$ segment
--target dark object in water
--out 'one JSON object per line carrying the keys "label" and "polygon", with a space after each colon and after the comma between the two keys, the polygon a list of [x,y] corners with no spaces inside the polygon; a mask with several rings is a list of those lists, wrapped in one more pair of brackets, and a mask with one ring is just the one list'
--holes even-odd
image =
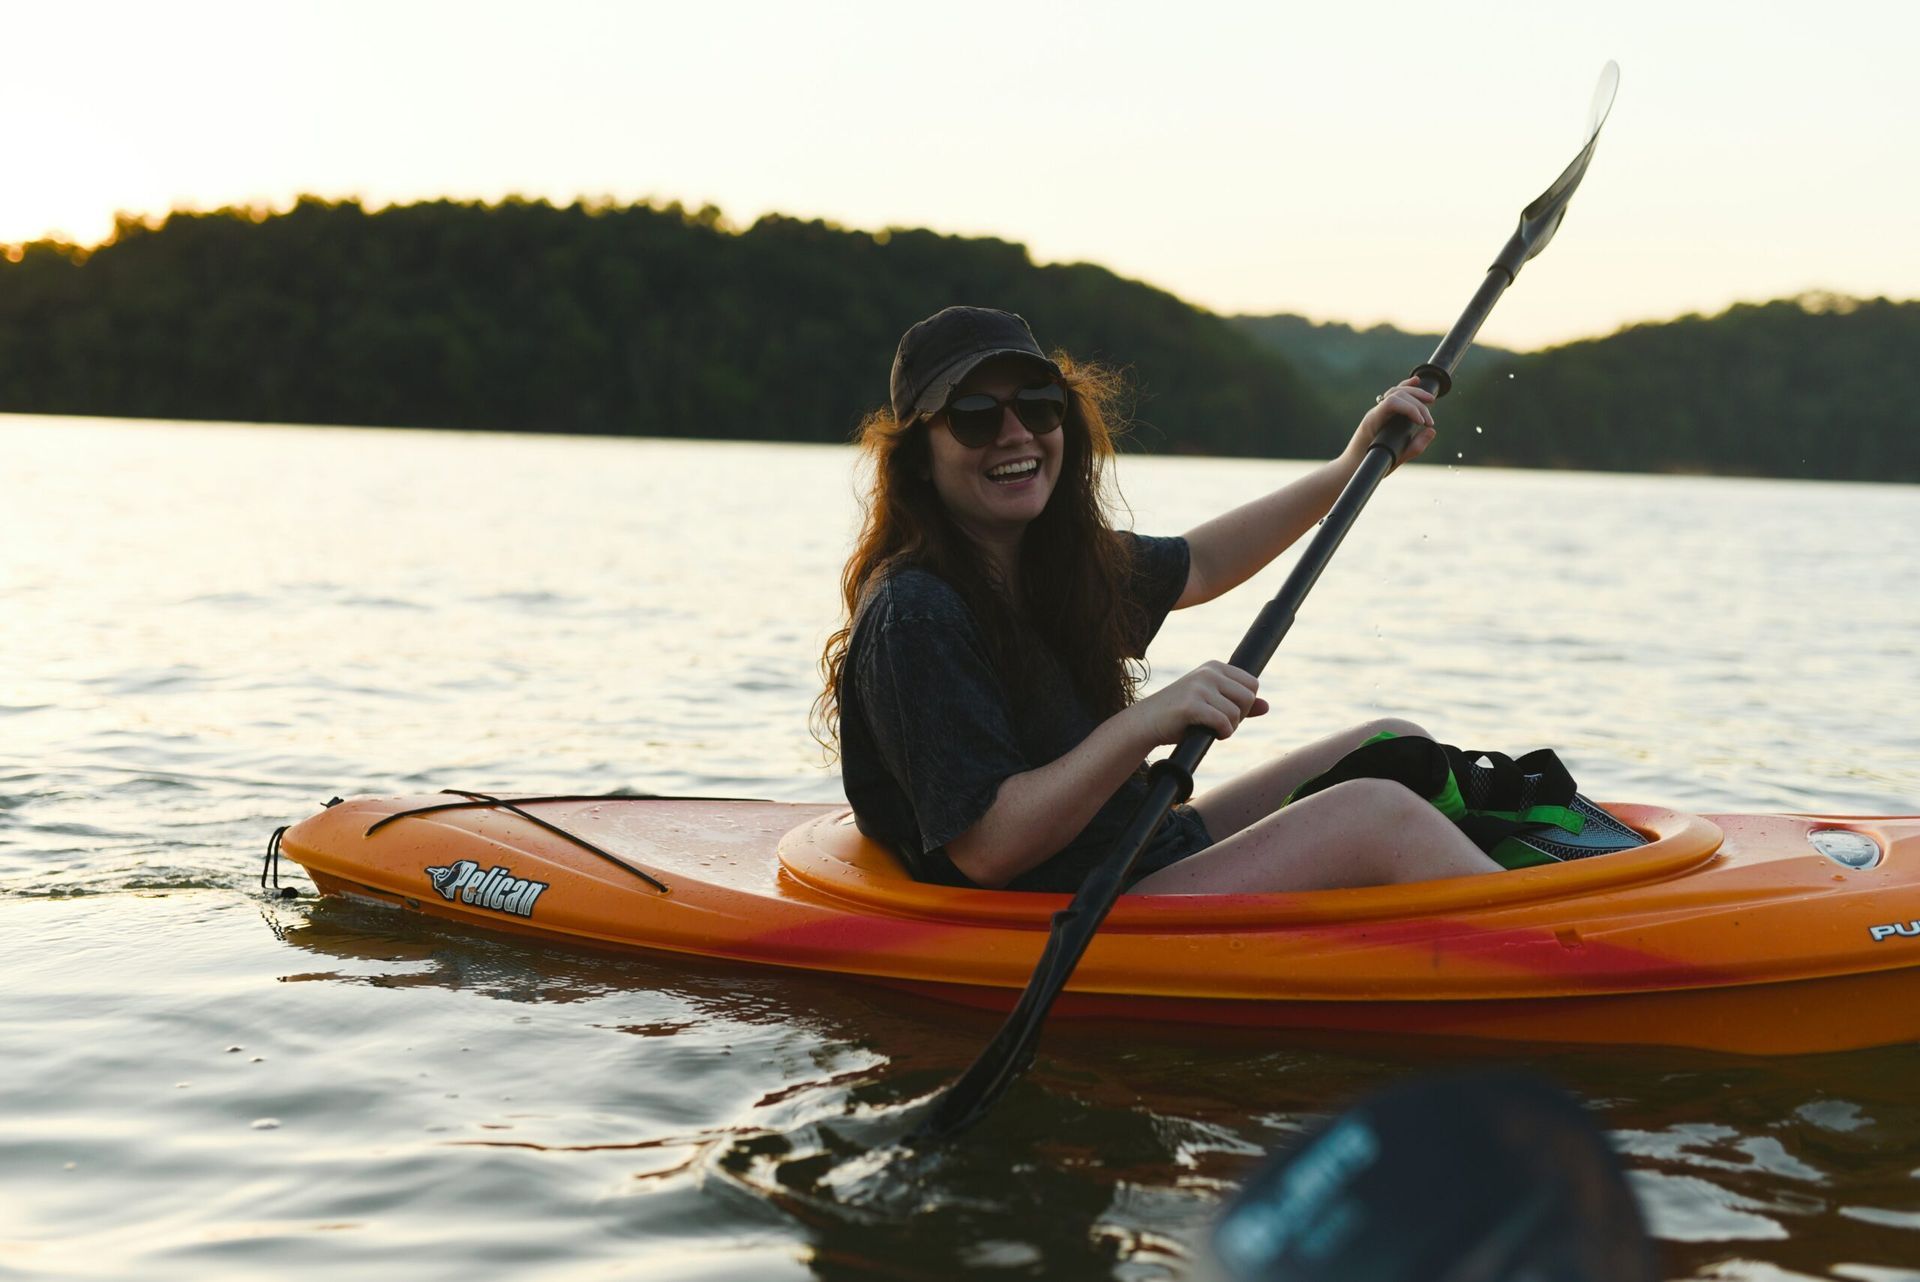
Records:
{"label": "dark object in water", "polygon": [[1234,1282],[1650,1282],[1657,1277],[1652,1247],[1636,1203],[1606,1138],[1580,1104],[1542,1080],[1514,1073],[1487,1073],[1404,1083],[1367,1098],[1315,1131],[1252,1178],[1215,1226],[1213,1245],[1217,1265]]}

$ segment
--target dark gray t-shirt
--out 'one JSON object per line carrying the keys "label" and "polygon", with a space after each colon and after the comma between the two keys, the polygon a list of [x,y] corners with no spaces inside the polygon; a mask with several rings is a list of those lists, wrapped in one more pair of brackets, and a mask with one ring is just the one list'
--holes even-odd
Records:
{"label": "dark gray t-shirt", "polygon": [[[1004,779],[1055,761],[1080,743],[1099,723],[1085,707],[1059,657],[1029,631],[1021,659],[1032,664],[1029,696],[1015,703],[995,669],[984,634],[958,590],[928,570],[898,569],[870,589],[857,612],[843,674],[840,729],[843,783],[862,832],[898,850],[918,880],[957,885],[970,885],[942,848],[972,827],[989,810]],[[1111,848],[1147,789],[1144,763],[1065,849],[1011,883],[1009,889],[1072,891]],[[1185,586],[1191,554],[1185,539],[1127,535],[1134,547],[1129,591],[1144,621],[1132,653],[1141,657]],[[1180,807],[1133,868],[1136,880],[1208,845],[1205,829],[1190,808]]]}

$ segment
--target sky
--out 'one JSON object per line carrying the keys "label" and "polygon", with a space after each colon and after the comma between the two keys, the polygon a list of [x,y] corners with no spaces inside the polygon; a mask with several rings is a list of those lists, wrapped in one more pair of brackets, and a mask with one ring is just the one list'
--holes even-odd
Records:
{"label": "sky", "polygon": [[1437,331],[1452,323],[1518,217],[1580,147],[1592,85],[1608,58],[1621,64],[1620,98],[1565,225],[1482,330],[1486,339],[1525,349],[1610,332],[1621,325],[1810,291],[1920,298],[1919,5],[1858,2],[1375,3],[919,4],[606,3],[595,0],[84,3],[1,0],[0,245],[52,236],[92,244],[109,235],[115,213],[289,202],[300,192],[383,204],[438,197],[651,200],[717,205],[736,226],[771,210],[866,229],[907,225],[1021,241],[1040,262],[1093,261],[1219,312],[1280,312]]}

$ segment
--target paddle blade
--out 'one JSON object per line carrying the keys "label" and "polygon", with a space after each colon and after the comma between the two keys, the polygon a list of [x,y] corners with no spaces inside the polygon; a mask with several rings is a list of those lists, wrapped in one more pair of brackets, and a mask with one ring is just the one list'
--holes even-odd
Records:
{"label": "paddle blade", "polygon": [[1566,1282],[1654,1282],[1658,1272],[1639,1211],[1606,1139],[1577,1103],[1540,1079],[1499,1073],[1416,1081],[1372,1096],[1308,1135],[1289,1154],[1258,1172],[1219,1220],[1212,1237],[1215,1263],[1232,1282],[1514,1282],[1528,1278]]}
{"label": "paddle blade", "polygon": [[1601,128],[1609,115],[1619,84],[1619,67],[1610,60],[1602,70],[1592,98],[1584,144],[1581,150],[1555,181],[1522,211],[1518,229],[1495,264],[1514,277],[1523,264],[1543,251],[1559,228],[1571,198],[1584,176],[1593,156]]}

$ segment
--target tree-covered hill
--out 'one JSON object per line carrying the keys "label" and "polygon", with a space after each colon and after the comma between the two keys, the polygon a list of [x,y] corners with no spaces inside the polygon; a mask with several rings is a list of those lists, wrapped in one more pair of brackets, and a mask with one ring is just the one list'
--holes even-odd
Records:
{"label": "tree-covered hill", "polygon": [[1611,336],[1514,357],[1462,385],[1445,403],[1445,423],[1477,426],[1466,461],[1516,466],[1671,471],[1885,481],[1920,482],[1920,435],[1910,427],[1914,353],[1920,350],[1920,303],[1812,296],[1733,307],[1720,315],[1633,326]]}
{"label": "tree-covered hill", "polygon": [[[1920,303],[1812,295],[1760,304],[1740,304],[1718,315],[1639,325],[1605,336],[1524,355],[1478,345],[1468,354],[1455,389],[1437,411],[1451,448],[1465,463],[1628,471],[1667,471],[1920,482],[1920,436],[1904,429],[1898,409],[1915,351],[1920,350]],[[1430,354],[1439,336],[1410,334],[1384,325],[1365,330],[1279,315],[1235,317],[1233,322],[1290,360],[1324,397],[1347,404],[1397,379]]]}
{"label": "tree-covered hill", "polygon": [[[1234,316],[1231,321],[1263,345],[1285,357],[1324,398],[1339,406],[1366,405],[1380,390],[1405,378],[1414,367],[1430,358],[1442,335],[1407,332],[1383,323],[1362,330],[1341,322],[1319,322],[1293,314]],[[1482,377],[1513,354],[1506,350],[1476,343],[1461,364],[1460,381]]]}
{"label": "tree-covered hill", "polygon": [[1093,265],[1035,266],[1023,245],[905,229],[871,234],[771,215],[736,233],[710,208],[432,202],[369,212],[357,204],[306,199],[280,215],[243,210],[172,214],[156,227],[124,218],[109,242],[91,251],[46,241],[15,248],[0,260],[0,410],[44,413],[829,441],[844,440],[863,413],[885,401],[892,349],[906,326],[950,302],[993,304],[1024,313],[1045,344],[1126,367],[1136,392],[1137,447],[1199,453],[1314,455],[1338,446],[1347,414],[1333,414],[1286,364],[1225,320]]}

